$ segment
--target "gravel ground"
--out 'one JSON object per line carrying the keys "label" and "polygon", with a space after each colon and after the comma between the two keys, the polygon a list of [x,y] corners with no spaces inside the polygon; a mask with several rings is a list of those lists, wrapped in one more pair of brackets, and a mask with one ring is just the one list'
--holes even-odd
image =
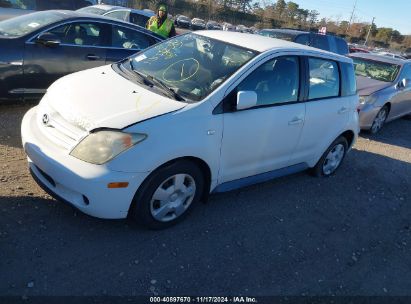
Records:
{"label": "gravel ground", "polygon": [[336,175],[326,179],[318,179],[302,173],[228,193],[211,196],[209,204],[202,204],[182,223],[170,229],[156,232],[143,230],[126,220],[116,221],[100,220],[86,216],[52,199],[38,187],[29,175],[25,158],[20,141],[20,120],[30,106],[8,105],[0,108],[0,295],[32,296],[39,295],[206,295],[407,295],[411,294],[411,119],[402,119],[387,125],[380,135],[369,137],[363,134]]}

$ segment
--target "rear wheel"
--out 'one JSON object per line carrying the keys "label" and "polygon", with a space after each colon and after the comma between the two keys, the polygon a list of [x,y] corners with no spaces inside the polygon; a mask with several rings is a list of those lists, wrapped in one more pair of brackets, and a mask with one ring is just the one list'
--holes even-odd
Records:
{"label": "rear wheel", "polygon": [[161,229],[166,228],[175,224],[182,220],[199,201],[204,187],[204,178],[200,169],[192,161],[179,161],[168,166],[159,169],[152,174],[143,184],[135,196],[131,211],[131,215],[141,224],[150,229]]}
{"label": "rear wheel", "polygon": [[387,105],[383,106],[376,116],[372,124],[372,126],[370,130],[371,133],[374,134],[378,133],[382,128],[387,118],[389,110]]}
{"label": "rear wheel", "polygon": [[318,177],[325,177],[330,176],[335,173],[342,163],[347,151],[348,147],[348,143],[345,137],[341,136],[336,139],[330,146],[322,156],[316,165],[312,170],[313,174]]}

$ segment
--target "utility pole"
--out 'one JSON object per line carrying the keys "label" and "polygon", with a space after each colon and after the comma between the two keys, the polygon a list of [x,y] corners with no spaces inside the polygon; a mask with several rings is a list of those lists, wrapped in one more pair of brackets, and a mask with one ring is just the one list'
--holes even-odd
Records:
{"label": "utility pole", "polygon": [[374,23],[375,17],[373,17],[373,18],[368,31],[364,45],[365,47],[367,44],[368,40],[372,27]]}
{"label": "utility pole", "polygon": [[359,0],[355,0],[353,9],[351,15],[350,20],[346,29],[345,35],[346,34],[347,34],[354,16],[355,10],[357,5],[357,1]]}

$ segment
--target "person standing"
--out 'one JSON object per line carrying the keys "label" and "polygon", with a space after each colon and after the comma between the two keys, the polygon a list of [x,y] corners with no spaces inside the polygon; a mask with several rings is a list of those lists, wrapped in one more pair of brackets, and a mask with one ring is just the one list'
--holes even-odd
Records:
{"label": "person standing", "polygon": [[165,38],[169,38],[175,36],[176,34],[174,23],[168,18],[167,7],[165,4],[161,4],[158,8],[157,13],[156,15],[151,17],[147,22],[146,27],[149,30]]}

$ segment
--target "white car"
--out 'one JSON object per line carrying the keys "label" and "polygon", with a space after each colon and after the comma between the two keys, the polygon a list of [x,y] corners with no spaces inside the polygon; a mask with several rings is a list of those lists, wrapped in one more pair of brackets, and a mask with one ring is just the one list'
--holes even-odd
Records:
{"label": "white car", "polygon": [[195,204],[206,199],[210,193],[227,191],[310,168],[318,176],[329,176],[335,172],[356,140],[359,129],[357,108],[358,104],[352,60],[346,57],[286,41],[248,34],[217,31],[202,31],[175,37],[115,64],[75,73],[62,78],[54,83],[38,105],[27,112],[22,123],[22,139],[33,177],[46,191],[59,200],[67,202],[87,214],[102,218],[125,218],[129,213],[147,227],[155,229],[164,228],[181,220]]}

